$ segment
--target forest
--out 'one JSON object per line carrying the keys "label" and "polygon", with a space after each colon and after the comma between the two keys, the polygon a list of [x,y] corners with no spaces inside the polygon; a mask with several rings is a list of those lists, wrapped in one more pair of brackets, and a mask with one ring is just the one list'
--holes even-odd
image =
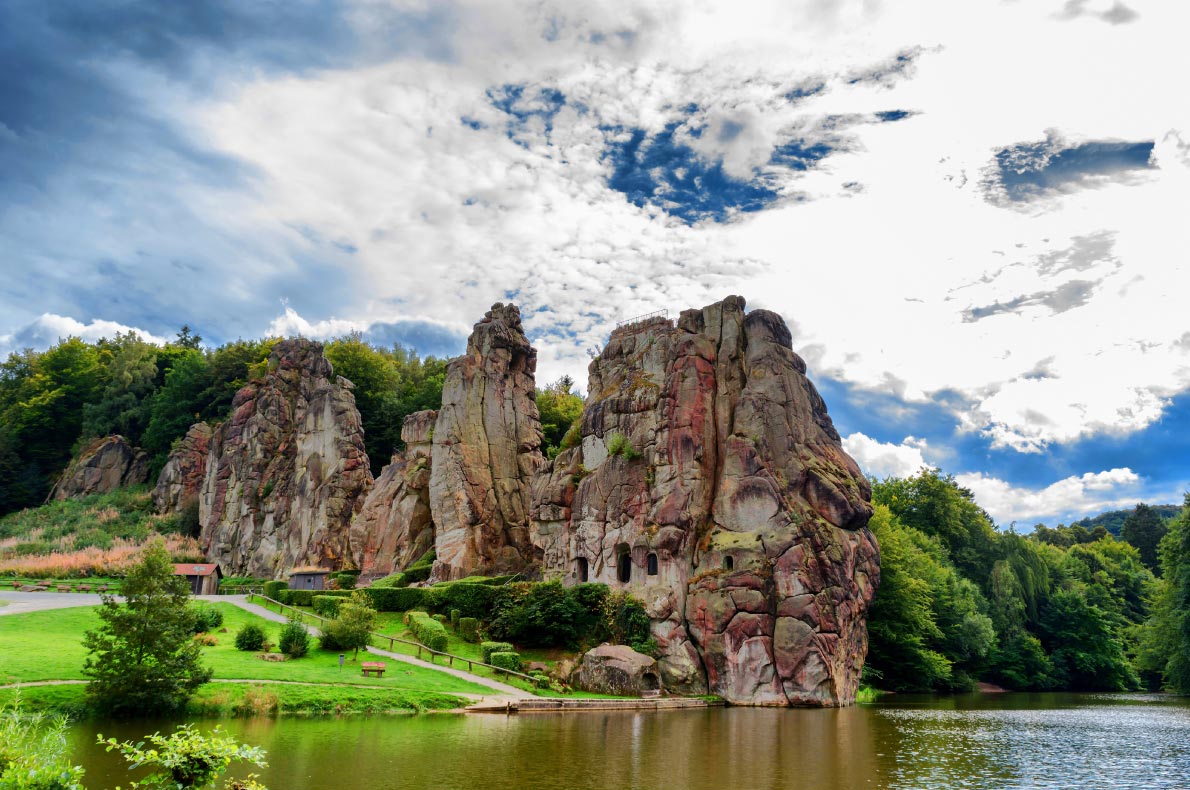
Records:
{"label": "forest", "polygon": [[[870,645],[864,680],[873,687],[893,691],[964,691],[983,681],[1018,690],[1077,690],[1190,689],[1190,507],[1170,508],[1138,504],[1134,509],[1054,527],[1039,524],[1028,534],[999,530],[971,494],[939,469],[924,469],[911,478],[872,480],[874,513],[870,525],[881,546],[882,581],[869,616]],[[196,420],[222,421],[236,392],[250,379],[263,374],[274,339],[239,341],[204,349],[201,338],[184,326],[173,341],[160,347],[129,333],[90,343],[68,337],[44,352],[14,352],[0,366],[0,516],[40,505],[74,452],[92,438],[118,432],[151,454],[150,479],[155,477],[174,443]],[[352,380],[374,475],[400,447],[400,427],[406,414],[440,406],[446,361],[396,346],[380,349],[351,334],[325,344],[336,373]],[[571,379],[565,377],[537,391],[546,455],[555,455],[584,407]]]}

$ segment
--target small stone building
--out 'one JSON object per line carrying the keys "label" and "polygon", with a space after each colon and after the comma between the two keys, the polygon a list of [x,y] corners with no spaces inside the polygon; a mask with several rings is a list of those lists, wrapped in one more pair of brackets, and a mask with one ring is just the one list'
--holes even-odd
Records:
{"label": "small stone building", "polygon": [[306,568],[292,570],[289,576],[289,589],[296,590],[324,590],[326,577],[329,571],[324,569]]}
{"label": "small stone building", "polygon": [[218,593],[218,586],[222,575],[219,565],[214,563],[183,563],[174,565],[174,575],[186,577],[191,589],[191,595],[214,595]]}

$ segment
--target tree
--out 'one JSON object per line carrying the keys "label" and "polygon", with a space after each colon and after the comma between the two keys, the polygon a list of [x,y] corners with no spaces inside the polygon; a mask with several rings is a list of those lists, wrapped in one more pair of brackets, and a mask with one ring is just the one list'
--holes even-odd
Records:
{"label": "tree", "polygon": [[555,457],[559,451],[562,440],[573,423],[580,418],[584,407],[583,399],[572,392],[573,378],[564,375],[551,385],[537,391],[536,399],[543,431],[544,449],[547,456],[551,458]]}
{"label": "tree", "polygon": [[1138,660],[1141,670],[1160,676],[1165,686],[1181,693],[1190,693],[1190,493],[1188,493],[1181,513],[1170,523],[1168,532],[1162,540],[1159,548],[1162,570],[1162,575],[1151,618],[1145,624],[1141,632]]}
{"label": "tree", "polygon": [[139,715],[163,713],[179,710],[198,686],[210,680],[213,671],[200,664],[200,646],[190,639],[196,615],[189,605],[189,588],[184,578],[174,575],[170,557],[161,538],[148,543],[140,562],[130,570],[122,586],[123,604],[112,595],[105,595],[98,611],[102,624],[97,630],[86,633],[82,644],[90,651],[82,671],[90,678],[87,688],[88,699],[98,711],[116,715]]}
{"label": "tree", "polygon": [[189,326],[184,324],[176,335],[175,345],[183,348],[196,350],[200,348],[203,339],[202,336],[192,332]]}
{"label": "tree", "polygon": [[354,650],[353,660],[357,660],[359,648],[368,646],[370,639],[370,633],[374,628],[376,612],[367,593],[361,590],[352,593],[351,598],[340,605],[338,617],[324,625],[321,642],[323,649]]}
{"label": "tree", "polygon": [[1156,509],[1145,504],[1141,503],[1126,517],[1121,530],[1121,538],[1139,550],[1141,560],[1147,568],[1156,573],[1160,573],[1160,559],[1158,555],[1158,547],[1168,528]]}

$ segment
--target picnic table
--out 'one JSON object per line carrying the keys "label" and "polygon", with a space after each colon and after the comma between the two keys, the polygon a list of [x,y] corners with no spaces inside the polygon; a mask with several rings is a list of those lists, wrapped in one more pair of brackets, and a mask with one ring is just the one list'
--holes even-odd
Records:
{"label": "picnic table", "polygon": [[373,674],[377,677],[382,677],[384,673],[386,666],[385,662],[363,662],[361,665],[363,675],[366,676]]}

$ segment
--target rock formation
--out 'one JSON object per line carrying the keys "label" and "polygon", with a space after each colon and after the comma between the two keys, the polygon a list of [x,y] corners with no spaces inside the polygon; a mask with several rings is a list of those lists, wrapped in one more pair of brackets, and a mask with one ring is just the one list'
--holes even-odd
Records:
{"label": "rock formation", "polygon": [[92,441],[74,458],[58,480],[50,494],[51,498],[60,500],[110,492],[122,487],[143,484],[148,477],[148,455],[144,450],[131,446],[123,436],[113,435]]}
{"label": "rock formation", "polygon": [[390,464],[384,467],[351,525],[351,543],[366,577],[385,576],[410,565],[434,546],[435,535],[429,500],[431,442],[438,411],[428,410],[409,415],[403,423],[401,435],[406,449],[394,452]]}
{"label": "rock formation", "polygon": [[227,575],[253,575],[278,578],[295,565],[319,565],[331,569],[355,566],[349,542],[349,525],[372,481],[364,445],[363,431],[349,380],[335,376],[321,344],[300,338],[279,342],[269,356],[267,375],[244,386],[235,396],[229,418],[215,429],[210,439],[206,472],[200,498],[201,540],[209,560],[220,563]]}
{"label": "rock formation", "polygon": [[577,684],[583,691],[620,696],[640,696],[647,692],[661,692],[660,680],[655,659],[637,652],[627,645],[613,645],[605,643],[584,653],[578,673]]}
{"label": "rock formation", "polygon": [[768,705],[827,705],[853,702],[867,642],[864,614],[879,581],[878,548],[866,525],[871,512],[869,484],[843,449],[820,396],[805,376],[805,363],[792,351],[790,334],[781,317],[761,309],[745,315],[743,298],[731,297],[720,303],[682,313],[676,324],[662,317],[618,328],[591,367],[588,399],[581,422],[581,445],[563,452],[534,482],[533,540],[543,550],[545,574],[570,581],[601,581],[630,591],[645,602],[661,652],[660,667],[668,689],[694,693],[715,693],[734,703]]}
{"label": "rock formation", "polygon": [[205,479],[210,441],[213,433],[212,428],[204,421],[191,426],[185,435],[173,448],[158,478],[157,484],[152,493],[152,499],[158,512],[177,512],[199,496]]}
{"label": "rock formation", "polygon": [[436,527],[434,579],[458,578],[475,573],[519,572],[536,565],[538,554],[531,540],[529,520],[531,479],[544,462],[540,449],[542,434],[535,399],[536,353],[523,332],[518,307],[497,303],[474,328],[464,355],[449,362],[445,378],[441,408],[434,427],[429,488],[430,507]]}

